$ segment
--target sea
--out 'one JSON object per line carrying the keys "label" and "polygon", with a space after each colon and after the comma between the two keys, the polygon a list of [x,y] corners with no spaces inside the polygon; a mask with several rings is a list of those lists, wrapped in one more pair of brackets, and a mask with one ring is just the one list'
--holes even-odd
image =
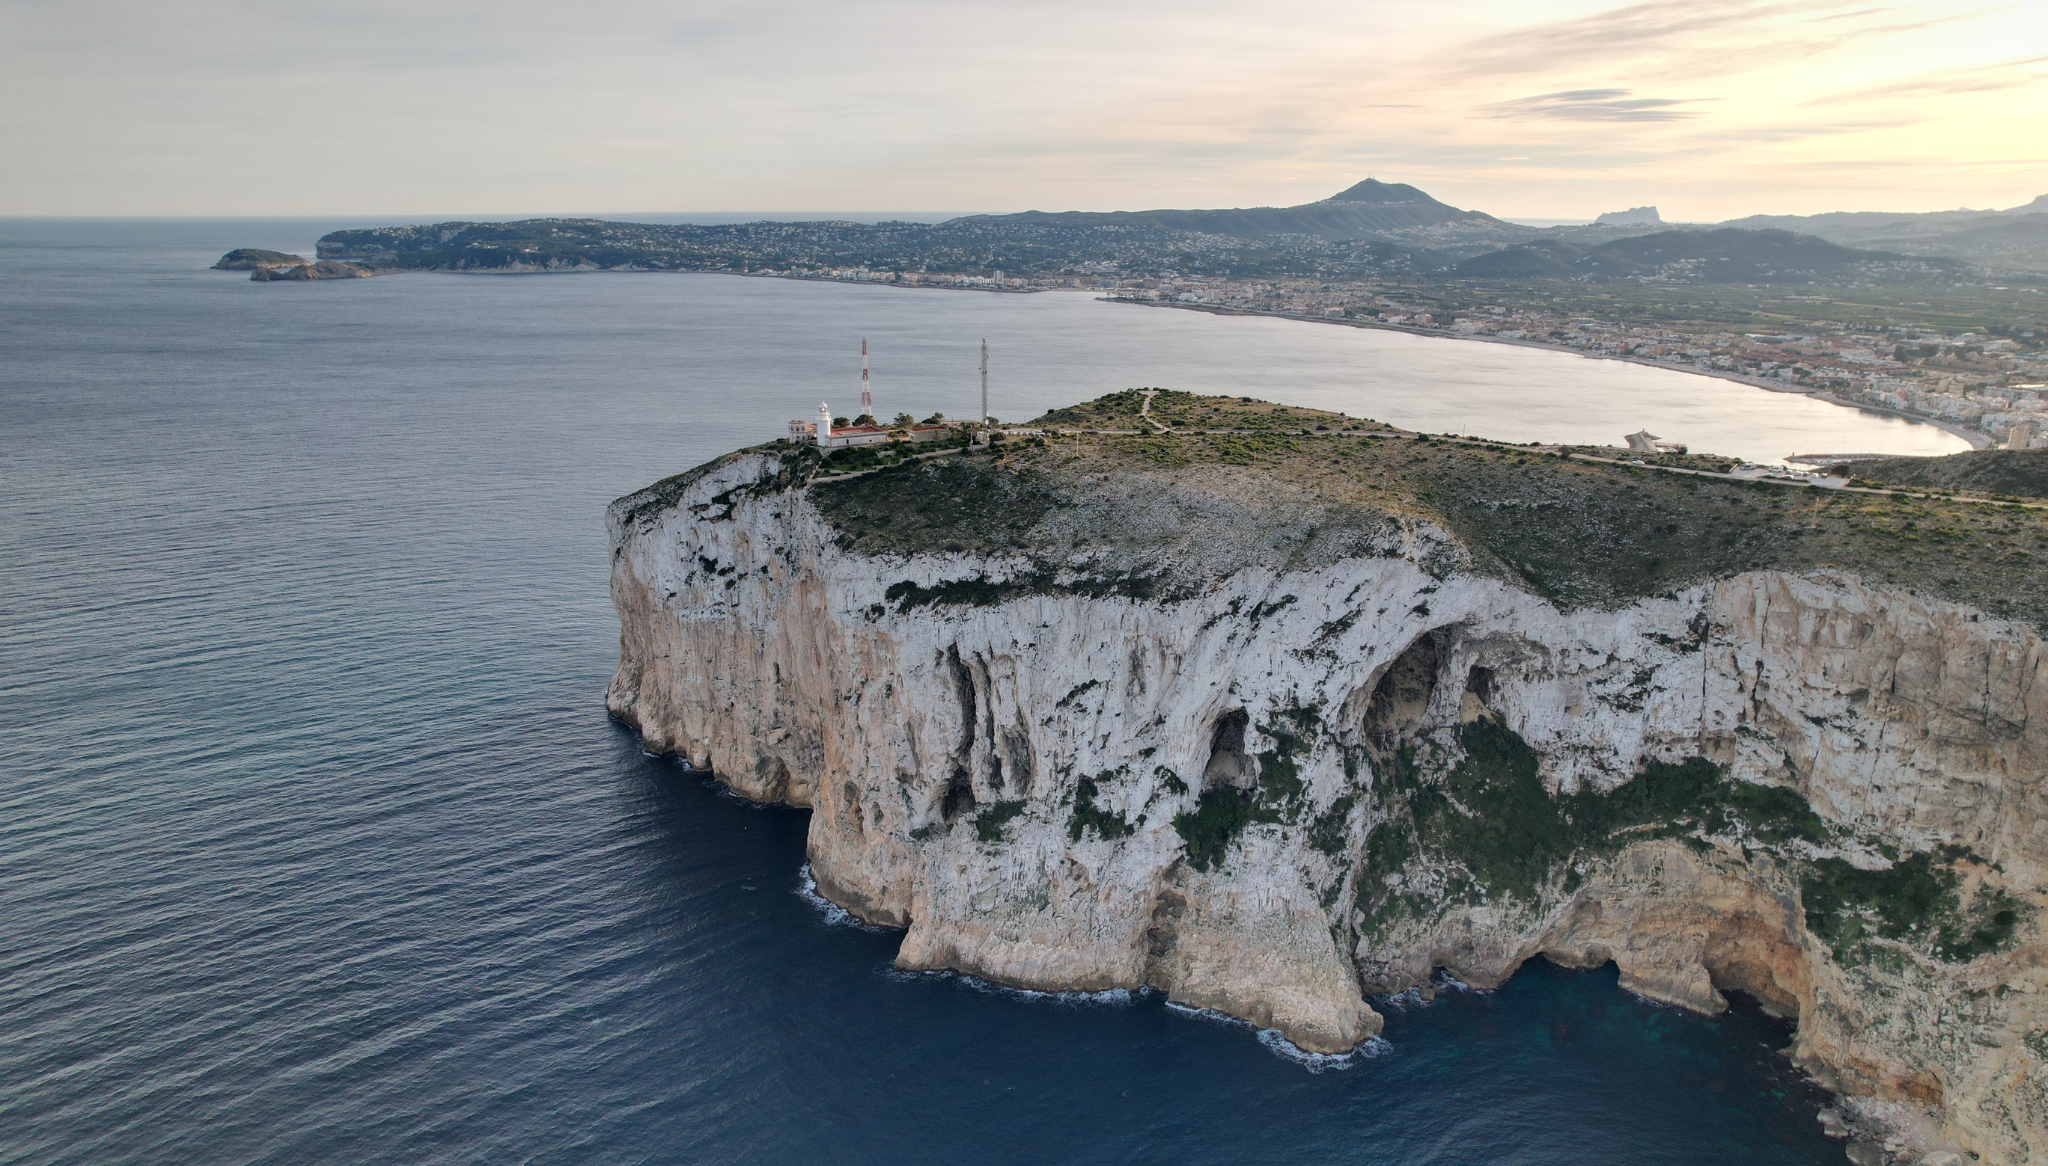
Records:
{"label": "sea", "polygon": [[1263,396],[1431,430],[1607,443],[1636,428],[1757,460],[1820,448],[1943,453],[1963,444],[1941,431],[1704,377],[1524,348],[1103,303],[1085,293],[989,294],[703,275],[409,276],[268,285],[205,268],[236,245],[302,251],[344,220],[0,220],[0,1163],[1298,1163],[1839,1163],[1814,1116],[1825,1100],[1782,1057],[1791,1030],[1747,1001],[1707,1019],[1623,993],[1612,968],[1575,973],[1534,961],[1502,987],[1380,1000],[1386,1032],[1349,1058],[1306,1058],[1273,1035],[1142,992],[1050,997],[891,967],[897,934],[857,924],[807,889],[804,811],[748,804],[671,759],[649,756],[601,704],[617,646],[601,511],[612,498],[856,398],[863,337],[879,412],[973,414],[987,338],[992,412],[1009,420],[1130,386]]}

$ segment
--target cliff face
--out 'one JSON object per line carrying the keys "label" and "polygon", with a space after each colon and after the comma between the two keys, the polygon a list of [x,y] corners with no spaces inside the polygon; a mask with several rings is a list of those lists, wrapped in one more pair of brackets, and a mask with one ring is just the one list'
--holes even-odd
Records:
{"label": "cliff face", "polygon": [[361,278],[383,274],[385,270],[372,266],[323,259],[310,264],[301,262],[296,265],[255,265],[251,271],[251,279],[257,281],[296,281]]}
{"label": "cliff face", "polygon": [[1710,1013],[1739,989],[1799,1019],[1794,1057],[1913,1147],[1972,1150],[1995,1162],[2048,1159],[2043,946],[2036,920],[2048,843],[2048,656],[2033,631],[1955,603],[1825,569],[1745,571],[1628,602],[1567,609],[1506,580],[1438,524],[1393,512],[1329,511],[1276,487],[1249,504],[1241,481],[1064,471],[1068,495],[1016,494],[990,513],[1014,533],[905,550],[851,533],[806,454],[757,450],[730,456],[615,504],[609,514],[622,655],[607,704],[658,752],[672,751],[749,797],[812,807],[809,854],[820,890],[865,919],[907,928],[898,962],[1048,990],[1156,986],[1180,1001],[1241,1016],[1315,1052],[1346,1051],[1381,1027],[1366,996],[1426,984],[1434,969],[1489,987],[1536,954],[1576,967],[1614,961],[1632,991]]}

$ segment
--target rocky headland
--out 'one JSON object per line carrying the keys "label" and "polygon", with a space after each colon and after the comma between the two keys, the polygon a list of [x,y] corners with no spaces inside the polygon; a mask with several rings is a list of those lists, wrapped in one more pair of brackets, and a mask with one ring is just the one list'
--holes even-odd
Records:
{"label": "rocky headland", "polygon": [[210,268],[214,270],[256,270],[307,265],[308,261],[300,255],[255,248],[237,248],[226,253]]}
{"label": "rocky headland", "polygon": [[810,807],[809,857],[820,891],[864,919],[906,929],[897,962],[1046,990],[1152,986],[1185,1003],[1240,1016],[1314,1052],[1344,1053],[1380,1029],[1370,997],[1428,985],[1436,970],[1487,988],[1536,955],[1573,967],[1615,963],[1630,991],[1709,1014],[1739,991],[1798,1022],[1790,1057],[1841,1096],[1859,1162],[2048,1161],[2048,975],[2041,909],[2048,850],[2047,513],[2015,505],[1729,481],[1569,459],[1523,447],[1444,441],[1305,410],[1211,397],[1125,393],[1042,418],[1087,434],[1018,440],[927,459],[776,443],[730,454],[613,503],[608,515],[622,654],[607,705],[657,752],[674,752],[748,797]]}
{"label": "rocky headland", "polygon": [[301,262],[295,265],[259,266],[252,269],[251,278],[258,281],[292,281],[363,278],[387,273],[374,266],[324,259],[311,263]]}
{"label": "rocky headland", "polygon": [[210,268],[216,270],[248,270],[253,281],[296,281],[363,278],[390,273],[398,268],[372,263],[350,262],[327,258],[310,261],[299,255],[251,248],[240,248],[228,252]]}

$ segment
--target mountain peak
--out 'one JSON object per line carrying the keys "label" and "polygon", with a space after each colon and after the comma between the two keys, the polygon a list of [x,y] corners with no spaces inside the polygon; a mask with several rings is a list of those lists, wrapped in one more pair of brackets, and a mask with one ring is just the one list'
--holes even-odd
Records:
{"label": "mountain peak", "polygon": [[1417,188],[1407,184],[1390,184],[1369,178],[1325,200],[1332,203],[1361,203],[1381,205],[1394,205],[1410,203],[1426,205],[1444,205]]}
{"label": "mountain peak", "polygon": [[1623,226],[1646,225],[1662,225],[1663,221],[1656,206],[1641,206],[1622,211],[1601,213],[1595,220],[1595,225]]}

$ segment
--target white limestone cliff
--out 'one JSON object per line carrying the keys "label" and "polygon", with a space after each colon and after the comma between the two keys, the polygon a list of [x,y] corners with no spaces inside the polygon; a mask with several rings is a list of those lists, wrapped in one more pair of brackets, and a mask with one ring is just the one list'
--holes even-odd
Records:
{"label": "white limestone cliff", "polygon": [[[873,555],[847,548],[778,452],[732,454],[668,486],[620,500],[609,514],[622,653],[607,705],[657,752],[673,751],[749,798],[811,807],[810,861],[821,892],[867,920],[906,928],[898,961],[1049,991],[1155,986],[1175,1000],[1240,1016],[1314,1052],[1343,1052],[1381,1027],[1366,997],[1425,984],[1437,967],[1484,988],[1538,954],[1574,967],[1615,961],[1628,989],[1708,1013],[1738,989],[1799,1020],[1793,1056],[1872,1119],[1923,1150],[1956,1149],[2001,1162],[2048,1160],[2047,987],[2037,913],[2048,851],[2048,656],[2033,631],[1954,604],[1829,573],[1751,572],[1614,608],[1570,610],[1465,568],[1454,539],[1424,522],[1390,523],[1374,544],[1326,561],[1237,563],[1189,594],[1149,599],[1102,592],[1100,562],[1079,554],[1046,579],[1044,560],[963,551]],[[1710,760],[1740,784],[1795,790],[1828,827],[1825,839],[1763,839],[1741,824],[1681,836],[1644,828],[1545,876],[1529,895],[1470,887],[1445,856],[1388,859],[1372,848],[1402,809],[1393,767],[1458,760],[1461,724],[1508,729],[1536,754],[1544,787],[1559,797],[1626,787],[1650,764]],[[1992,952],[1945,960],[1918,938],[1872,938],[1846,963],[1808,929],[1800,872],[1826,858],[1866,871],[1940,848],[1962,908],[1995,891],[2023,909],[2017,934]],[[1218,833],[1220,852],[1191,854],[1205,794],[1234,789],[1252,817]],[[973,602],[929,602],[948,581],[1038,580]]]}

